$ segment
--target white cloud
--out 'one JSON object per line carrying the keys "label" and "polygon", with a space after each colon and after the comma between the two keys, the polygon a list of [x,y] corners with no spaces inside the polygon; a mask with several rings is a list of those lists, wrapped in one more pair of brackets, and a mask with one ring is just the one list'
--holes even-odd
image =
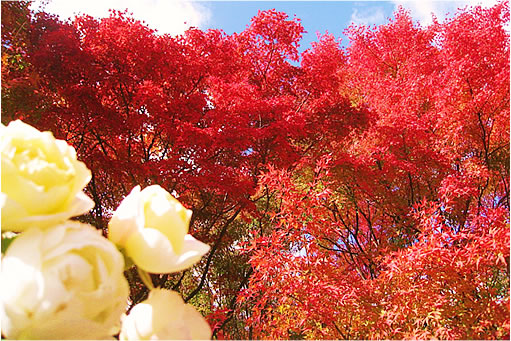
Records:
{"label": "white cloud", "polygon": [[[128,11],[133,13],[133,17],[139,20],[143,20],[150,27],[157,30],[160,34],[167,33],[174,35],[182,33],[188,28],[193,26],[201,28],[208,24],[211,16],[209,9],[200,3],[183,0],[89,0],[85,1],[63,0],[52,0],[43,8],[47,12],[59,15],[63,20],[72,17],[78,14],[86,14],[96,17],[107,17],[109,9],[123,10],[128,9]],[[43,0],[36,0],[32,5],[31,9],[38,9],[42,3],[48,2]]]}
{"label": "white cloud", "polygon": [[412,18],[420,22],[421,25],[426,26],[432,23],[432,13],[434,13],[438,20],[441,21],[448,17],[452,17],[456,13],[458,8],[463,8],[468,5],[472,6],[481,5],[484,7],[490,7],[496,4],[498,0],[482,0],[448,1],[435,1],[427,0],[411,1],[402,0],[398,1],[392,1],[395,5],[395,9],[401,6],[411,11]]}
{"label": "white cloud", "polygon": [[359,9],[354,7],[351,17],[351,22],[357,25],[364,25],[368,26],[371,25],[382,24],[385,20],[385,14],[383,8],[379,7],[371,7],[367,8]]}

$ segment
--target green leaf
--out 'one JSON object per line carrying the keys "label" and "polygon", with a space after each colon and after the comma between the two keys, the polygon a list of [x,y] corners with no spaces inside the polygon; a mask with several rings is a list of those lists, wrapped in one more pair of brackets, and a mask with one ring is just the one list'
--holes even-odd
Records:
{"label": "green leaf", "polygon": [[4,254],[10,245],[19,235],[12,232],[6,232],[2,234],[1,245],[1,253]]}

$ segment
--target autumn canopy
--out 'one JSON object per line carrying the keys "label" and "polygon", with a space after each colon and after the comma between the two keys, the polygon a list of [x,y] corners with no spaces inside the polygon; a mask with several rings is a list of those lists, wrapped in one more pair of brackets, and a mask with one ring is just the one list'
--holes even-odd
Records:
{"label": "autumn canopy", "polygon": [[[453,18],[423,27],[401,8],[387,24],[375,27],[351,26],[346,31],[350,41],[346,49],[334,35],[321,35],[311,48],[300,54],[298,48],[304,29],[299,20],[274,10],[259,12],[242,32],[228,35],[221,31],[192,29],[179,36],[160,35],[126,13],[113,11],[103,20],[83,15],[67,22],[44,12],[33,13],[26,2],[2,1],[2,124],[19,119],[70,143],[92,174],[85,192],[94,202],[94,208],[78,220],[92,224],[108,236],[111,215],[135,186],[159,185],[192,211],[189,233],[211,248],[193,268],[170,274],[150,275],[153,286],[175,290],[208,320],[214,338],[251,339],[506,339],[510,332],[509,244],[510,172],[510,89],[509,2],[501,2],[490,8],[472,7],[458,12]],[[136,271],[127,269],[131,307],[147,298],[148,291]]]}

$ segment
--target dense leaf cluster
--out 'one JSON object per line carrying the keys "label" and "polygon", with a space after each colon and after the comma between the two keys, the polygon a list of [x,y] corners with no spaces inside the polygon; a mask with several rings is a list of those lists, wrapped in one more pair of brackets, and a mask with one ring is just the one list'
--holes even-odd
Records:
{"label": "dense leaf cluster", "polygon": [[[107,233],[107,223],[114,209],[134,185],[160,184],[193,211],[191,233],[211,246],[211,251],[198,266],[181,274],[152,276],[155,284],[178,291],[208,317],[217,338],[286,338],[399,339],[403,338],[484,339],[509,337],[509,35],[509,2],[502,2],[487,10],[479,7],[462,10],[454,18],[423,27],[413,22],[406,10],[398,10],[390,23],[376,27],[354,26],[347,28],[350,44],[344,49],[332,35],[324,35],[300,56],[298,48],[303,30],[299,20],[273,10],[260,12],[242,33],[229,35],[217,30],[191,29],[179,36],[160,35],[124,13],[114,11],[103,20],[81,15],[68,23],[45,13],[31,13],[25,2],[2,2],[2,122],[20,118],[69,142],[94,174],[87,191],[97,204],[86,218]],[[136,274],[129,271],[132,304],[148,295]]]}

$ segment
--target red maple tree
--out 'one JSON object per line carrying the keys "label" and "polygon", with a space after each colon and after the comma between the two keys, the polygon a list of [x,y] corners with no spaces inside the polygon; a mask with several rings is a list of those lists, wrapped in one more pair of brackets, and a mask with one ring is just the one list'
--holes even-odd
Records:
{"label": "red maple tree", "polygon": [[[176,290],[208,316],[216,338],[285,338],[400,339],[404,338],[499,339],[509,337],[509,31],[509,2],[502,2],[489,9],[477,7],[460,10],[454,18],[422,28],[401,8],[390,23],[376,27],[352,26],[346,30],[351,44],[345,49],[333,35],[321,35],[311,48],[299,55],[299,43],[304,30],[299,21],[274,10],[259,12],[242,33],[229,35],[219,30],[190,29],[180,36],[160,35],[124,12],[112,11],[108,18],[78,17],[66,22],[46,13],[31,13],[26,2],[2,2],[2,122],[19,118],[70,142],[94,175],[87,190],[97,205],[84,219],[107,232],[107,222],[120,201],[136,185],[160,184],[193,211],[191,233],[211,246],[211,252],[192,271],[152,277],[154,284]],[[133,304],[148,295],[135,272],[127,271]]]}

